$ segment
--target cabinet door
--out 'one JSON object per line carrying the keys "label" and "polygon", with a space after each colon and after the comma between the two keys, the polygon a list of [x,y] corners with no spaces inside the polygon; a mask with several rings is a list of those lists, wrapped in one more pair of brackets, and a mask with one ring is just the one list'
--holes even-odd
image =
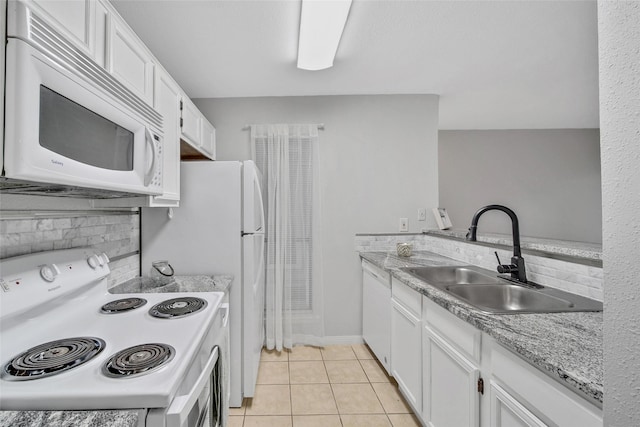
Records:
{"label": "cabinet door", "polygon": [[424,394],[424,407],[423,418],[433,427],[479,427],[479,394],[476,389],[479,378],[479,368],[468,360],[452,346],[428,327],[424,327],[424,335],[423,364],[425,389]]}
{"label": "cabinet door", "polygon": [[39,15],[53,25],[55,29],[61,33],[89,56],[93,58],[94,50],[94,43],[92,31],[92,14],[93,0],[78,0],[74,1],[64,0],[32,0],[27,2],[29,6]]}
{"label": "cabinet door", "polygon": [[201,122],[202,118],[201,114],[197,108],[189,98],[183,95],[181,107],[181,137],[194,146],[200,148],[202,144],[202,129]]}
{"label": "cabinet door", "polygon": [[388,276],[384,278],[377,273],[364,266],[363,262],[363,338],[385,369],[390,373],[390,348],[391,326],[391,290]]}
{"label": "cabinet door", "polygon": [[206,118],[202,117],[201,119],[202,127],[202,150],[207,156],[213,160],[215,160],[216,135],[216,131],[214,127]]}
{"label": "cabinet door", "polygon": [[154,197],[156,207],[163,200],[179,200],[180,192],[180,153],[179,130],[179,116],[180,114],[179,105],[181,98],[181,93],[180,89],[167,72],[158,67],[158,72],[156,78],[156,90],[154,107],[163,117],[163,128],[164,132],[163,147],[163,195]]}
{"label": "cabinet door", "polygon": [[391,330],[391,358],[392,374],[410,404],[417,413],[421,413],[422,401],[421,347],[421,323],[419,319],[394,299],[392,299]]}
{"label": "cabinet door", "polygon": [[148,104],[153,106],[153,81],[155,64],[153,58],[144,45],[127,25],[119,16],[112,14],[110,20],[108,43],[108,55],[107,68],[109,72],[128,88]]}
{"label": "cabinet door", "polygon": [[107,45],[108,43],[107,38],[109,30],[111,12],[110,5],[108,6],[101,0],[92,2],[94,9],[94,23],[92,31],[95,40],[94,43],[93,58],[97,64],[104,68],[107,61]]}
{"label": "cabinet door", "polygon": [[545,427],[548,426],[528,410],[514,397],[496,383],[491,380],[490,393],[491,417],[491,427]]}

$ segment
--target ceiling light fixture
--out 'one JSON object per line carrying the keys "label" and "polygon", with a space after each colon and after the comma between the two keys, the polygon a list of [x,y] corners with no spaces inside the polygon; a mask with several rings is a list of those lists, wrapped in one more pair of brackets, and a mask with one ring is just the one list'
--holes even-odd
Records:
{"label": "ceiling light fixture", "polygon": [[332,66],[348,16],[352,0],[302,0],[301,18],[300,24],[297,68],[314,71],[328,68]]}

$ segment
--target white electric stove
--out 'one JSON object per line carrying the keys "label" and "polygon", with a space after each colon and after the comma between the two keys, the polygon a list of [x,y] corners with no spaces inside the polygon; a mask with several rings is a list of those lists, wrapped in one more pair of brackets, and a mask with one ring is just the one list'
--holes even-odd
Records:
{"label": "white electric stove", "polygon": [[110,272],[107,255],[93,253],[91,249],[73,249],[41,253],[0,260],[0,410],[51,410],[146,409],[147,426],[200,426],[211,412],[213,402],[223,400],[224,390],[221,372],[227,324],[228,306],[221,304],[223,293],[122,294],[114,295],[108,293],[106,279]]}

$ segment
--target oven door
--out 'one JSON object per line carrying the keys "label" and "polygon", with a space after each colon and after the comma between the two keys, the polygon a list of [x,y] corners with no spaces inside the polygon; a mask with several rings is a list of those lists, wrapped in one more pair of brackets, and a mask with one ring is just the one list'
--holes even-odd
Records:
{"label": "oven door", "polygon": [[[169,407],[165,409],[150,409],[147,420],[155,421],[150,425],[162,425],[166,427],[210,427],[204,423],[209,420],[209,416],[214,416],[214,413],[209,414],[210,410],[210,400],[215,398],[214,394],[217,387],[213,382],[216,365],[219,359],[219,347],[215,346],[205,366],[197,380],[192,387],[186,394],[175,396]],[[165,424],[153,423],[158,421],[157,416],[162,416]],[[218,426],[219,422],[214,419],[210,421],[212,426]],[[164,414],[153,413],[157,411]],[[216,413],[220,413],[219,407]]]}
{"label": "oven door", "polygon": [[[190,393],[180,396],[176,396],[167,410],[166,415],[166,427],[202,427],[209,412],[210,399],[214,398],[212,395],[212,387],[215,391],[215,385],[212,384],[213,373],[219,357],[219,348],[215,346],[200,376],[189,392]],[[213,426],[218,425],[213,422]]]}

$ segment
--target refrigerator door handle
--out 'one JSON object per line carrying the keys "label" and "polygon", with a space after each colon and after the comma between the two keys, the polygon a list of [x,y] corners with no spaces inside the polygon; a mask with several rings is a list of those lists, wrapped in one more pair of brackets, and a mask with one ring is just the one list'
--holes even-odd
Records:
{"label": "refrigerator door handle", "polygon": [[264,231],[265,223],[265,216],[263,198],[261,184],[261,180],[258,175],[257,168],[254,176],[255,184],[254,182],[255,187],[255,191],[257,192],[258,207],[260,214],[260,226],[256,227],[256,231]]}
{"label": "refrigerator door handle", "polygon": [[259,170],[253,161],[248,160],[243,163],[243,232],[256,233],[264,232],[266,226],[265,219],[264,204],[262,190],[262,177]]}

